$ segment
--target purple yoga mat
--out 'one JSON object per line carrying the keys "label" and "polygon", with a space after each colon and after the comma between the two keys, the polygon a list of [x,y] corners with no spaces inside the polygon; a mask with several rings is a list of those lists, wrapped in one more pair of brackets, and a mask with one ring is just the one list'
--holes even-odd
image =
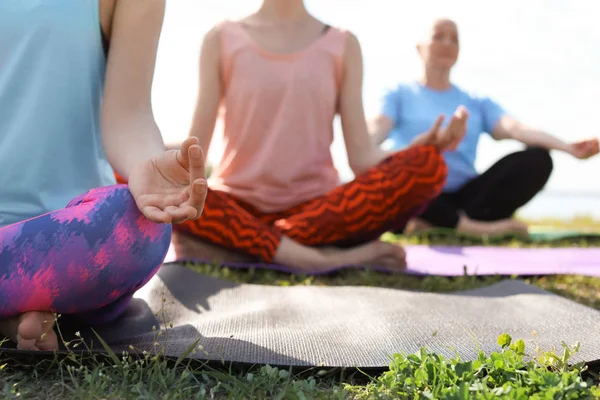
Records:
{"label": "purple yoga mat", "polygon": [[[465,270],[468,275],[517,275],[521,276],[542,275],[575,275],[600,276],[600,248],[520,248],[469,246],[465,247],[453,246],[417,246],[405,246],[408,267],[404,273],[416,275],[457,276],[465,275]],[[269,269],[293,273],[294,269],[286,266],[270,264],[224,262],[223,266],[234,268],[256,268]],[[165,261],[166,263],[178,261],[210,262],[202,259],[190,260],[183,260],[177,259],[171,247]],[[363,268],[359,265],[336,266],[326,271],[321,271],[312,275],[322,274],[348,268]],[[382,267],[373,269],[385,271]]]}
{"label": "purple yoga mat", "polygon": [[564,274],[577,275],[600,276],[600,248],[518,248],[471,246],[473,247],[433,246],[411,246],[406,248],[408,265],[408,273],[423,275],[458,276],[466,272],[470,275],[560,275]]}

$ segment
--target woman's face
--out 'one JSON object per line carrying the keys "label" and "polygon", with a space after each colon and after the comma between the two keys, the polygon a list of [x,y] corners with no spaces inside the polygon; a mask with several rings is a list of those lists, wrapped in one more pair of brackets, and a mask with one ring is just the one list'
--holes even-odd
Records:
{"label": "woman's face", "polygon": [[458,58],[459,50],[459,42],[457,25],[453,21],[444,19],[442,20],[437,20],[433,25],[425,38],[417,47],[418,50],[425,65],[436,68],[451,69],[455,64]]}

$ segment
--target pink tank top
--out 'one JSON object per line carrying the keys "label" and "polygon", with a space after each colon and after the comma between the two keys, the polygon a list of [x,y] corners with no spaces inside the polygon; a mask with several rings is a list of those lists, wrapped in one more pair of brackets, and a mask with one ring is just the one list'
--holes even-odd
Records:
{"label": "pink tank top", "polygon": [[330,149],[333,139],[333,121],[336,114],[341,81],[346,32],[332,27],[306,49],[290,54],[272,54],[259,47],[240,23],[227,21],[221,24],[221,63],[224,92],[222,103],[224,109],[223,156],[212,172],[209,184],[212,189],[228,192],[264,212],[281,211],[330,191],[339,184],[338,172],[335,168]]}

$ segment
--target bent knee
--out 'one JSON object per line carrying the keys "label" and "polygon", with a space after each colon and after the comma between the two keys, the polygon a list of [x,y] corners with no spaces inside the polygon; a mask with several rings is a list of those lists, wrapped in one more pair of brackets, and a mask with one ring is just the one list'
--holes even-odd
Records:
{"label": "bent knee", "polygon": [[553,160],[548,150],[543,148],[537,147],[531,147],[523,151],[526,156],[526,168],[530,171],[541,177],[548,178],[551,174],[553,170]]}
{"label": "bent knee", "polygon": [[164,262],[169,250],[171,240],[172,228],[170,224],[156,224],[146,220],[136,228],[129,229],[128,231],[116,231],[115,235],[129,235],[128,244],[122,243],[118,243],[114,253],[119,267],[124,275],[123,280],[126,284],[127,291],[133,292],[139,289],[149,281],[159,269]]}
{"label": "bent knee", "polygon": [[115,242],[119,248],[117,251],[122,254],[127,254],[128,262],[132,268],[146,270],[153,270],[163,262],[169,248],[172,232],[172,225],[152,222],[142,214],[127,186],[123,185],[108,186],[106,205],[111,211],[113,216],[120,216],[118,223],[114,226],[112,234],[117,238],[124,238]]}
{"label": "bent knee", "polygon": [[549,151],[539,147],[530,147],[521,152],[521,162],[518,169],[526,177],[530,180],[532,184],[539,185],[544,185],[549,179],[554,167],[553,161]]}
{"label": "bent knee", "polygon": [[[136,268],[149,272],[154,270],[163,263],[170,247],[172,235],[172,224],[156,223],[149,220],[137,211],[138,215],[137,222],[128,233],[134,238],[135,249],[137,264]],[[126,249],[130,251],[133,249]]]}
{"label": "bent knee", "polygon": [[431,198],[436,197],[441,194],[446,182],[448,174],[448,168],[444,156],[435,146],[427,145],[418,145],[410,148],[404,151],[396,153],[393,157],[397,163],[399,170],[411,173],[419,186],[428,190]]}
{"label": "bent knee", "polygon": [[117,185],[108,186],[98,189],[106,192],[106,196],[113,206],[121,206],[128,210],[132,207],[137,208],[134,198],[126,184],[115,184]]}

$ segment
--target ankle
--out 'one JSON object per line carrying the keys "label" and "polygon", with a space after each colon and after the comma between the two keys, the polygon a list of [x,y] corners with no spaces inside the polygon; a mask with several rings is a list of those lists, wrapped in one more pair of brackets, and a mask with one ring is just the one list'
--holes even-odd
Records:
{"label": "ankle", "polygon": [[274,263],[285,265],[304,270],[320,269],[329,267],[335,264],[340,253],[332,249],[320,249],[302,245],[286,237],[282,237],[281,241],[273,259]]}
{"label": "ankle", "polygon": [[498,223],[501,221],[486,222],[488,221],[480,221],[469,218],[466,214],[462,214],[459,219],[456,229],[457,232],[466,234],[477,235],[485,235],[496,234],[500,224]]}
{"label": "ankle", "polygon": [[404,229],[404,234],[409,235],[417,234],[434,228],[434,225],[429,223],[424,220],[418,218],[414,218],[409,220]]}

